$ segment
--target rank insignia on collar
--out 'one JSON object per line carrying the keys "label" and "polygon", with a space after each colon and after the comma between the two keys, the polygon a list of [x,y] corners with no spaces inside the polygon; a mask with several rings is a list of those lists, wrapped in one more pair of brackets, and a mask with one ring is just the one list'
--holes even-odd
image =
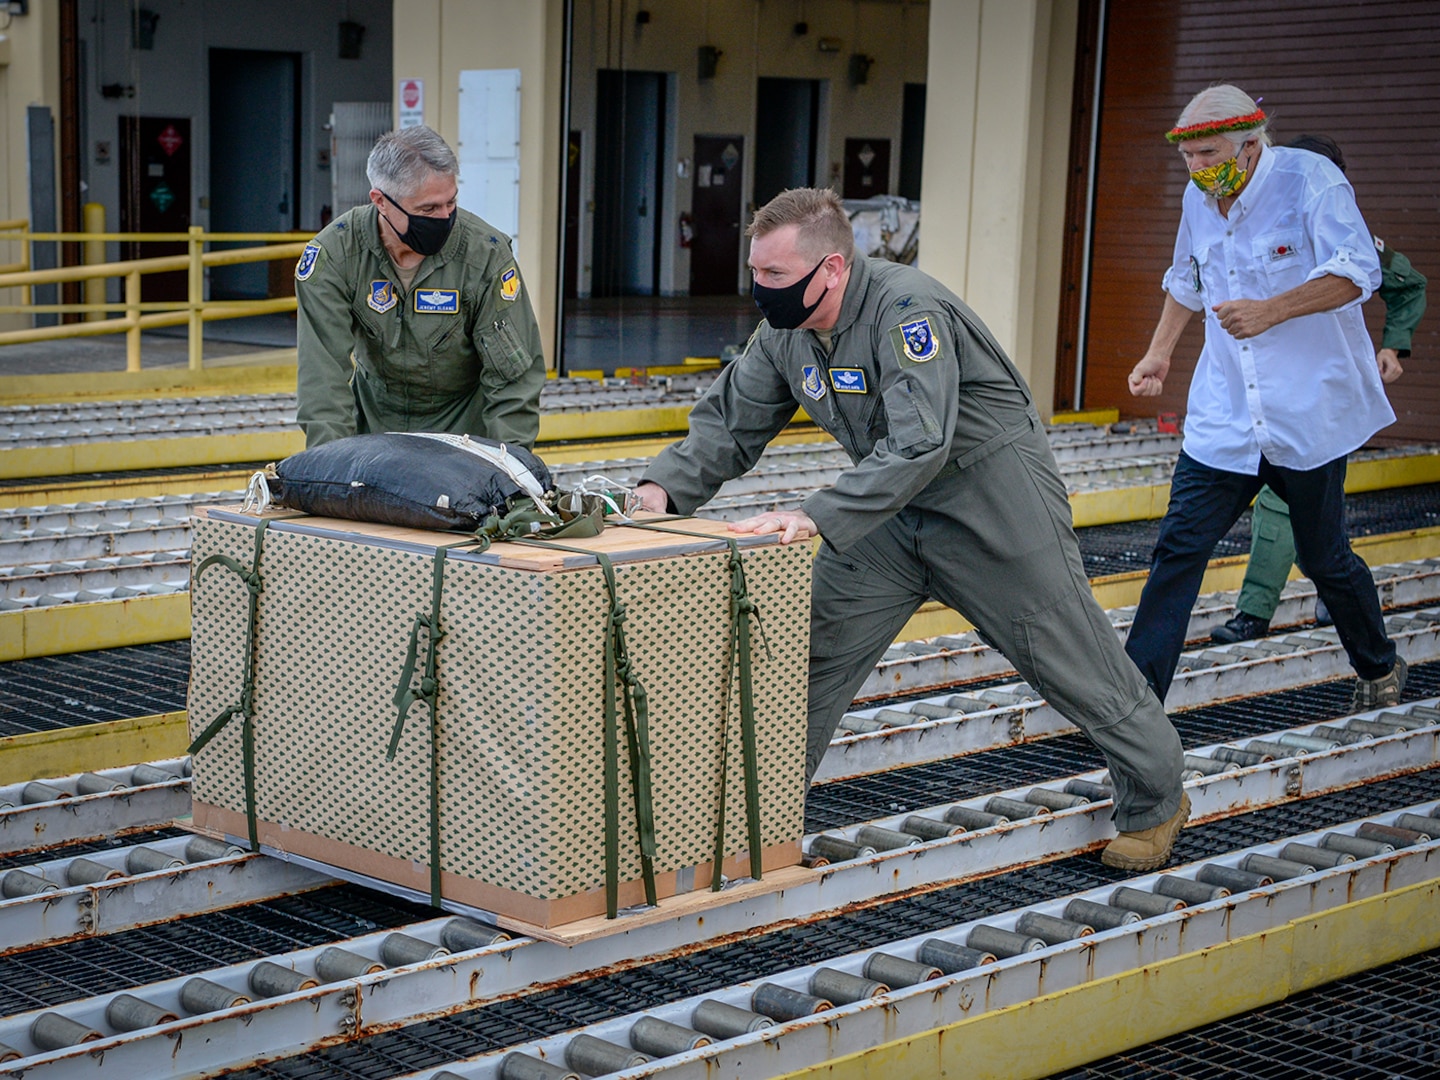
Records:
{"label": "rank insignia on collar", "polygon": [[802,369],[802,387],[804,394],[814,400],[820,400],[825,394],[827,389],[820,377],[819,367],[815,365],[805,365]]}
{"label": "rank insignia on collar", "polygon": [[938,356],[938,342],[933,333],[927,316],[912,322],[901,324],[900,329],[905,355],[910,361],[917,363],[926,362]]}
{"label": "rank insignia on collar", "polygon": [[295,279],[301,281],[305,281],[310,277],[316,266],[321,249],[319,245],[314,243],[309,243],[304,248],[295,268]]}
{"label": "rank insignia on collar", "polygon": [[379,313],[387,312],[399,302],[394,285],[387,280],[378,280],[370,282],[370,293],[367,299],[367,305],[373,310]]}
{"label": "rank insignia on collar", "polygon": [[418,314],[434,314],[455,313],[459,312],[458,289],[423,289],[414,292],[414,311]]}
{"label": "rank insignia on collar", "polygon": [[831,384],[837,392],[842,393],[864,394],[868,392],[868,384],[865,370],[860,368],[831,368],[829,371]]}
{"label": "rank insignia on collar", "polygon": [[512,302],[518,297],[520,289],[520,281],[516,267],[512,266],[503,272],[500,278],[500,295],[503,300]]}

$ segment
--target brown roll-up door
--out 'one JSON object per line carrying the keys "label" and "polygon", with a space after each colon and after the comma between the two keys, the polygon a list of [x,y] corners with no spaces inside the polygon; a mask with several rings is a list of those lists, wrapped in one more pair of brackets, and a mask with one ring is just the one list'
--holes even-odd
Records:
{"label": "brown roll-up door", "polygon": [[[1372,231],[1409,258],[1431,281],[1431,308],[1417,332],[1403,378],[1387,387],[1399,421],[1377,442],[1436,438],[1440,431],[1440,83],[1440,4],[1420,0],[1376,2],[1241,0],[1109,0],[1105,42],[1083,399],[1086,408],[1113,406],[1129,417],[1185,408],[1189,379],[1201,346],[1201,320],[1195,317],[1176,353],[1163,397],[1135,400],[1126,389],[1126,376],[1147,345],[1164,300],[1159,283],[1172,253],[1186,173],[1177,153],[1162,137],[1191,96],[1213,82],[1230,82],[1263,99],[1276,144],[1303,133],[1327,133],[1341,144],[1359,204]],[[1377,345],[1385,310],[1377,297],[1366,304],[1366,316]],[[1060,327],[1062,341],[1076,332],[1073,325]]]}

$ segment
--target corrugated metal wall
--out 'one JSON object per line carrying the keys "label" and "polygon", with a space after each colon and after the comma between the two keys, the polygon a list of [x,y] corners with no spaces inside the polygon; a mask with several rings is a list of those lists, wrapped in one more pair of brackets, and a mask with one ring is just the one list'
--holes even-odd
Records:
{"label": "corrugated metal wall", "polygon": [[[1192,95],[1213,82],[1230,82],[1263,99],[1277,144],[1302,133],[1327,133],[1341,144],[1361,209],[1372,231],[1406,254],[1431,283],[1431,310],[1418,331],[1404,377],[1388,388],[1399,422],[1385,433],[1386,441],[1440,438],[1440,61],[1440,3],[1417,0],[1350,2],[1339,0],[1110,0],[1106,26],[1090,302],[1084,381],[1085,407],[1118,406],[1125,415],[1153,414],[1157,409],[1182,411],[1202,335],[1196,318],[1179,347],[1163,398],[1140,401],[1129,396],[1124,379],[1147,344],[1161,307],[1160,279],[1172,251],[1186,174],[1178,155],[1161,137]],[[1376,339],[1383,320],[1383,307],[1376,297],[1365,308]],[[1061,327],[1061,341],[1076,331]]]}

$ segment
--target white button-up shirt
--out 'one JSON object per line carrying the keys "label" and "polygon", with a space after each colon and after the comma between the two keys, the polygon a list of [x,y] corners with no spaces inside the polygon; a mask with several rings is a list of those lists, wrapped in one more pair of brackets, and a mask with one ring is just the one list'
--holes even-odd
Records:
{"label": "white button-up shirt", "polygon": [[[1181,304],[1205,315],[1205,343],[1190,385],[1184,436],[1184,452],[1208,467],[1234,472],[1257,474],[1261,454],[1274,465],[1295,469],[1312,469],[1349,453],[1396,419],[1383,388],[1360,306],[1380,284],[1381,272],[1373,242],[1344,174],[1326,158],[1306,151],[1266,146],[1250,180],[1231,206],[1228,218],[1191,183],[1187,183],[1172,266],[1165,274],[1163,288]],[[1264,300],[1327,274],[1349,279],[1361,289],[1361,297],[1335,310],[1290,319],[1252,338],[1238,341],[1222,328],[1213,308],[1228,300]]]}

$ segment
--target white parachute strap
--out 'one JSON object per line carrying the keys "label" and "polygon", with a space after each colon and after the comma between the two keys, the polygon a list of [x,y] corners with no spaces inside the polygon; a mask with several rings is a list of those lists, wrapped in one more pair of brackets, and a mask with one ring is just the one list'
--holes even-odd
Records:
{"label": "white parachute strap", "polygon": [[253,473],[247,486],[241,512],[249,514],[263,514],[269,509],[272,503],[271,495],[267,480],[267,469]]}
{"label": "white parachute strap", "polygon": [[544,490],[540,482],[523,462],[509,451],[503,443],[495,447],[472,441],[469,436],[443,433],[404,432],[398,433],[442,442],[474,454],[505,472],[543,511],[551,516],[556,516],[544,502]]}
{"label": "white parachute strap", "polygon": [[609,513],[620,519],[621,523],[627,523],[631,520],[630,514],[640,506],[633,487],[611,479],[601,474],[596,474],[582,478],[571,490],[572,494],[580,496],[592,496],[601,499],[609,509]]}

